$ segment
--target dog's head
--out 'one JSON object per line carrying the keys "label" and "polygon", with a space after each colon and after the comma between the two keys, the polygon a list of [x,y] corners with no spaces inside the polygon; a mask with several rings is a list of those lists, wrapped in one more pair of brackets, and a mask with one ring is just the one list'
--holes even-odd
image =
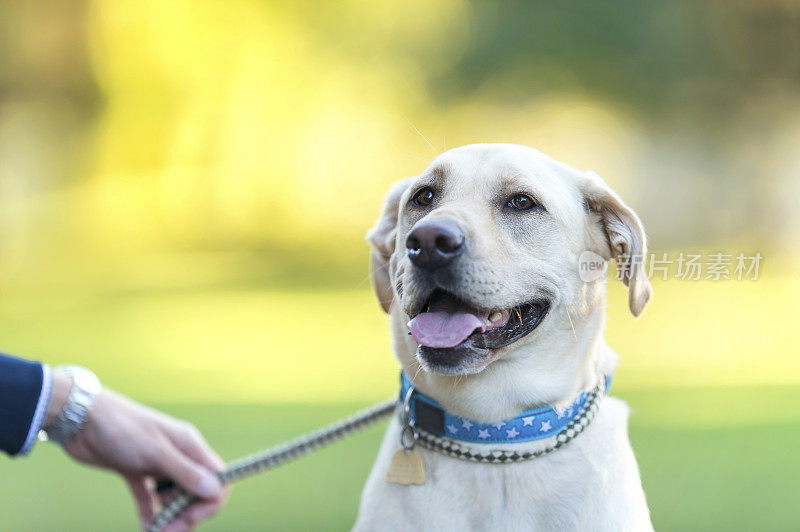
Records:
{"label": "dog's head", "polygon": [[[479,373],[504,361],[546,362],[542,349],[561,350],[564,343],[584,341],[581,326],[603,327],[596,315],[604,303],[602,279],[587,283],[579,275],[579,256],[588,249],[606,260],[616,259],[621,278],[629,288],[629,308],[638,317],[651,297],[651,288],[643,273],[643,260],[620,260],[630,256],[644,257],[646,249],[644,229],[633,211],[594,173],[577,171],[529,147],[501,144],[477,144],[453,149],[437,157],[419,176],[396,182],[387,196],[383,213],[367,236],[372,248],[372,273],[374,286],[382,307],[393,316],[401,360],[406,366],[415,358],[428,373],[447,376]],[[403,351],[409,351],[409,360],[404,360]]]}

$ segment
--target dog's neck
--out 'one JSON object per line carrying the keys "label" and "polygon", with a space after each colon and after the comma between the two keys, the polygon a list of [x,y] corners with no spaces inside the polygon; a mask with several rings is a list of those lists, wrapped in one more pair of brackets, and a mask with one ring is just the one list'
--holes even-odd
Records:
{"label": "dog's neck", "polygon": [[[603,337],[605,308],[604,297],[583,314],[570,312],[567,329],[557,329],[554,324],[564,320],[545,320],[532,338],[523,346],[492,363],[479,373],[471,375],[447,376],[428,372],[420,367],[416,355],[417,344],[407,333],[404,317],[396,309],[392,314],[392,328],[395,353],[417,389],[433,398],[453,414],[482,422],[495,422],[510,418],[527,409],[550,405],[558,409],[565,408],[581,392],[593,388],[603,376],[611,374],[616,367],[617,355],[607,347]],[[567,312],[564,306],[559,305],[552,307],[551,312]]]}

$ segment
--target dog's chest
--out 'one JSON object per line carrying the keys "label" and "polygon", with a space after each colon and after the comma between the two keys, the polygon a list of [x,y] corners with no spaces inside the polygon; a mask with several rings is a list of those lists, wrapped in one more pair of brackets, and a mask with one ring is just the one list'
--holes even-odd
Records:
{"label": "dog's chest", "polygon": [[[563,517],[565,509],[571,506],[586,508],[587,503],[598,491],[599,480],[577,463],[571,464],[566,452],[562,457],[552,456],[533,461],[502,465],[476,463],[456,460],[428,451],[424,455],[429,481],[416,492],[406,491],[405,495],[411,508],[419,507],[433,501],[448,516],[442,526],[451,527],[455,524],[473,529],[512,529],[521,522],[535,529],[551,529],[564,526]],[[584,513],[578,510],[573,515]]]}
{"label": "dog's chest", "polygon": [[[535,460],[513,464],[485,464],[456,459],[421,448],[427,479],[424,485],[405,486],[387,483],[383,478],[392,453],[395,449],[399,427],[394,421],[388,431],[374,471],[365,489],[362,509],[368,512],[360,518],[366,518],[381,529],[436,529],[507,530],[518,529],[520,522],[533,529],[564,529],[563,515],[581,519],[583,511],[566,511],[567,506],[586,507],[597,483],[575,458],[578,447]],[[377,504],[369,502],[373,497]],[[374,529],[368,525],[363,529]]]}
{"label": "dog's chest", "polygon": [[[390,425],[374,468],[363,494],[357,530],[407,530],[411,529],[472,530],[583,530],[587,529],[614,530],[622,526],[632,530],[651,529],[635,462],[625,433],[624,410],[616,414],[601,409],[601,414],[579,438],[554,453],[534,460],[510,464],[483,464],[456,459],[421,448],[428,481],[422,486],[405,486],[387,483],[384,478],[391,456],[398,448],[399,424],[393,421]],[[616,400],[610,399],[604,407],[615,406]]]}

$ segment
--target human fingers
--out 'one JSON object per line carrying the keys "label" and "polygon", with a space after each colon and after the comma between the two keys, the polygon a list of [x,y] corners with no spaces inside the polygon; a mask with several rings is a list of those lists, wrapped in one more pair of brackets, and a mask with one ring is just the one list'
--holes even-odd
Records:
{"label": "human fingers", "polygon": [[181,450],[169,442],[164,442],[156,455],[156,466],[158,473],[172,479],[175,483],[186,491],[203,499],[212,499],[222,491],[222,486],[214,471],[194,460]]}

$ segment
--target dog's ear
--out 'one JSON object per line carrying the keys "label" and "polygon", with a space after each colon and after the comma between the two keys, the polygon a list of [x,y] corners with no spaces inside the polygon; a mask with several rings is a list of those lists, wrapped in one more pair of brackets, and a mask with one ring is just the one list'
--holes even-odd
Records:
{"label": "dog's ear", "polygon": [[601,255],[607,260],[614,259],[617,265],[618,276],[628,288],[629,292],[628,304],[631,312],[636,318],[640,315],[652,297],[652,288],[645,271],[645,258],[647,247],[644,229],[638,217],[606,183],[599,175],[588,171],[582,189],[588,210],[593,214],[591,224],[599,225],[602,230],[598,247]]}
{"label": "dog's ear", "polygon": [[373,287],[380,304],[384,311],[389,313],[393,295],[393,290],[390,279],[389,262],[395,249],[396,231],[399,213],[399,204],[403,194],[411,182],[411,178],[406,178],[392,185],[385,198],[382,211],[374,226],[367,232],[366,239],[371,247],[371,275]]}

